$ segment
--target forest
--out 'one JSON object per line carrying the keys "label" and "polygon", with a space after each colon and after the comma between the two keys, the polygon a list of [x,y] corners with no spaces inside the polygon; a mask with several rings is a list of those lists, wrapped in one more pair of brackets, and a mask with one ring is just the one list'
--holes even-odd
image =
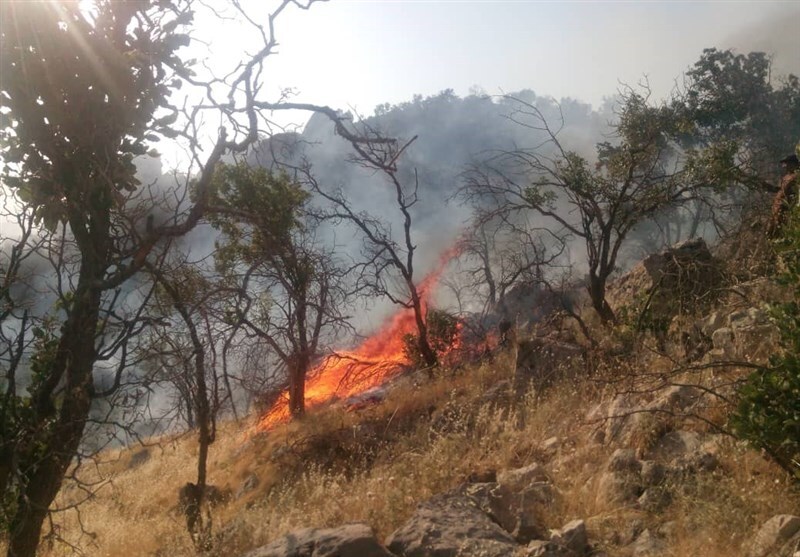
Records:
{"label": "forest", "polygon": [[[597,349],[602,335],[631,321],[630,312],[609,298],[609,284],[644,257],[694,237],[713,245],[728,239],[781,184],[781,167],[800,142],[800,80],[794,75],[774,75],[768,54],[707,48],[665,99],[653,96],[647,81],[622,86],[599,108],[568,97],[558,100],[527,90],[494,95],[479,91],[462,97],[449,90],[401,103],[379,105],[370,115],[301,101],[288,92],[272,98],[263,95],[285,10],[313,9],[314,1],[282,0],[265,21],[254,20],[239,2],[231,2],[232,13],[260,36],[259,49],[221,69],[188,57],[197,10],[214,10],[197,2],[95,2],[4,2],[0,7],[0,154],[3,162],[0,225],[0,533],[12,557],[33,557],[59,511],[54,504],[61,487],[100,454],[166,434],[191,434],[199,446],[188,499],[198,510],[207,494],[207,463],[222,423],[256,415],[264,428],[288,421],[314,421],[314,408],[329,398],[358,395],[413,367],[431,380],[458,364],[505,345],[507,332],[551,302],[579,330],[582,344]],[[798,425],[770,425],[773,414],[756,415],[770,398],[752,382],[740,393],[750,408],[739,417],[739,430],[789,473],[797,474]],[[201,549],[205,516],[197,510],[187,526]],[[282,113],[306,115],[303,126],[279,125]],[[781,213],[768,233],[778,235],[787,217]],[[797,363],[789,371],[797,389]],[[81,485],[89,500],[94,487]]]}

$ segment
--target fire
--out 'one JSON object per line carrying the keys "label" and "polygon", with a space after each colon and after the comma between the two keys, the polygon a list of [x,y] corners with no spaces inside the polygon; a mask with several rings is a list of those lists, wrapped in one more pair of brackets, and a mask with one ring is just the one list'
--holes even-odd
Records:
{"label": "fire", "polygon": [[[417,332],[413,309],[403,308],[387,320],[379,330],[351,351],[340,351],[328,356],[308,374],[305,387],[305,408],[310,408],[337,398],[347,398],[381,385],[401,372],[407,363],[402,341],[404,334]],[[431,296],[447,264],[459,251],[454,247],[449,249],[440,257],[437,267],[422,280],[417,287],[423,302],[423,310],[427,307]],[[259,422],[258,429],[265,430],[288,420],[289,416],[288,394],[284,393]]]}

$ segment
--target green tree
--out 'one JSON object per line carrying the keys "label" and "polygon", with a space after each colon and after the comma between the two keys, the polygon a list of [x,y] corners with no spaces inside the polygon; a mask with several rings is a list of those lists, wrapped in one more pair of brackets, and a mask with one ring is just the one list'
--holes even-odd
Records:
{"label": "green tree", "polygon": [[593,306],[603,323],[615,321],[615,313],[606,300],[607,281],[616,268],[621,248],[633,229],[665,209],[684,203],[695,195],[699,187],[707,186],[722,177],[711,178],[709,162],[691,154],[687,157],[678,149],[674,138],[685,123],[675,110],[665,104],[648,103],[649,92],[628,90],[619,101],[617,122],[613,122],[614,140],[597,144],[595,163],[562,144],[558,134],[564,122],[553,128],[536,106],[517,99],[517,108],[511,117],[522,125],[540,131],[544,139],[536,148],[499,153],[469,173],[462,195],[481,208],[480,219],[486,222],[498,218],[508,218],[517,213],[534,212],[557,239],[579,239],[586,248],[587,288]]}
{"label": "green tree", "polygon": [[238,292],[235,304],[228,310],[233,314],[231,318],[268,346],[286,372],[289,391],[289,409],[293,417],[301,417],[305,411],[305,383],[307,374],[325,342],[346,326],[346,318],[341,312],[349,297],[345,282],[347,270],[343,269],[323,241],[319,219],[308,211],[309,193],[286,175],[240,164],[219,165],[212,187],[212,224],[222,232],[215,256],[217,269],[226,276],[230,286]]}
{"label": "green tree", "polygon": [[770,58],[764,52],[752,52],[745,55],[713,48],[704,50],[702,56],[686,74],[686,86],[684,94],[673,105],[693,126],[687,129],[684,139],[689,146],[709,146],[722,143],[735,144],[740,170],[744,176],[749,176],[751,185],[759,185],[760,181],[774,179],[776,162],[790,152],[800,132],[800,81],[794,74],[773,79]]}
{"label": "green tree", "polygon": [[[81,443],[93,401],[119,390],[129,343],[148,297],[144,297],[123,317],[122,287],[149,262],[156,264],[169,239],[188,233],[205,214],[208,188],[219,160],[227,153],[244,151],[259,136],[259,108],[299,108],[259,99],[264,61],[275,51],[274,19],[290,4],[306,9],[313,1],[283,0],[263,25],[242,16],[242,25],[254,25],[264,43],[225,77],[196,76],[182,48],[190,43],[188,31],[195,9],[215,9],[186,0],[174,2],[96,0],[92,2],[0,2],[0,153],[4,162],[3,187],[11,189],[54,241],[39,249],[54,268],[49,290],[59,292],[60,305],[47,313],[47,320],[30,314],[18,324],[7,322],[5,332],[16,331],[14,344],[25,351],[32,379],[26,386],[18,374],[6,373],[1,411],[3,455],[10,463],[0,476],[3,501],[8,502],[3,527],[8,532],[10,557],[31,557],[35,554],[44,520]],[[154,225],[152,214],[164,211],[135,176],[134,158],[147,154],[155,141],[182,137],[191,151],[194,205],[179,204],[162,225]],[[171,104],[180,85],[190,85],[203,99],[182,111]],[[199,132],[209,114],[225,124],[211,145],[201,145]],[[97,361],[120,361],[110,382],[105,382]],[[304,109],[320,110],[339,122],[332,110],[303,104]],[[239,2],[230,3],[234,13],[241,13]],[[184,197],[189,184],[183,184],[177,194]]]}

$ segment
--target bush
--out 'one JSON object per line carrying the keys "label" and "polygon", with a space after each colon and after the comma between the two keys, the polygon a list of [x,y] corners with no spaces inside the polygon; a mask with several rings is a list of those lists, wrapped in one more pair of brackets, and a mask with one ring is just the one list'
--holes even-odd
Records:
{"label": "bush", "polygon": [[[784,352],[771,358],[769,367],[759,369],[750,375],[739,391],[738,407],[731,417],[731,427],[737,435],[764,450],[783,468],[800,480],[800,305],[794,301],[774,307],[773,316],[781,331]],[[800,299],[800,210],[795,206],[789,219],[776,242],[784,270],[780,279],[793,290],[795,300]]]}

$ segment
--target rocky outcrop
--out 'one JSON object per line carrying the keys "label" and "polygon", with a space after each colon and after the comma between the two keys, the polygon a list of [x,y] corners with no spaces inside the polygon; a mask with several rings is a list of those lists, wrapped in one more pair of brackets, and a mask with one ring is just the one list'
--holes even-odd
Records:
{"label": "rocky outcrop", "polygon": [[777,515],[768,520],[758,531],[754,537],[747,553],[747,557],[794,557],[800,549],[800,517],[791,515]]}
{"label": "rocky outcrop", "polygon": [[482,555],[488,557],[506,557],[514,554],[518,546],[512,536],[489,518],[485,513],[478,509],[471,498],[459,492],[449,492],[435,497],[419,505],[412,517],[388,538],[386,544],[391,552],[403,557],[453,557],[467,555]]}
{"label": "rocky outcrop", "polygon": [[295,531],[265,546],[247,553],[242,557],[393,557],[377,540],[371,528],[364,524],[347,524],[334,528],[322,529],[308,528]]}

